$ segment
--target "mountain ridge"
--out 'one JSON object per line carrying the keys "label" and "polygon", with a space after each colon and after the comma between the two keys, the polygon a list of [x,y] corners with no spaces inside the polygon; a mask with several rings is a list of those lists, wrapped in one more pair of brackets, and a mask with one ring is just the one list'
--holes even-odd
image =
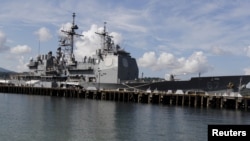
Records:
{"label": "mountain ridge", "polygon": [[0,67],[0,72],[3,73],[15,73],[15,72],[4,68]]}

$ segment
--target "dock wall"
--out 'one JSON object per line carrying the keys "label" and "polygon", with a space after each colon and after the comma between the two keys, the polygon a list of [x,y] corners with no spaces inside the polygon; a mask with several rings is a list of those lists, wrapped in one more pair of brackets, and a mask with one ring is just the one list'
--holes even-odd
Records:
{"label": "dock wall", "polygon": [[175,106],[184,106],[204,108],[221,108],[241,110],[250,110],[250,96],[237,97],[231,96],[221,96],[202,94],[172,94],[161,92],[154,93],[140,92],[121,91],[111,90],[93,91],[95,90],[85,90],[73,88],[48,88],[38,87],[18,86],[14,86],[0,85],[0,93],[13,93],[17,94],[36,95],[50,96],[59,97],[82,98],[88,99],[103,100],[115,101],[126,102],[143,103],[152,104],[159,104]]}

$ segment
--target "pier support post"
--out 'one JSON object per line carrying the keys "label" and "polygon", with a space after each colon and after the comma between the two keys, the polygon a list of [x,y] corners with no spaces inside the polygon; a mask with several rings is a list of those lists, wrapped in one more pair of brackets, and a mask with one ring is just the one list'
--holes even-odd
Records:
{"label": "pier support post", "polygon": [[178,105],[178,100],[179,96],[177,94],[176,99],[176,105]]}
{"label": "pier support post", "polygon": [[194,102],[194,107],[198,106],[197,105],[197,95],[195,95]]}
{"label": "pier support post", "polygon": [[120,93],[116,93],[118,94],[118,101],[120,101]]}
{"label": "pier support post", "polygon": [[148,103],[150,103],[150,95],[152,94],[148,94]]}
{"label": "pier support post", "polygon": [[88,98],[89,92],[90,91],[86,91],[85,94],[85,98]]}
{"label": "pier support post", "polygon": [[105,98],[105,93],[104,92],[100,92],[101,96],[101,98],[99,99],[104,100]]}
{"label": "pier support post", "polygon": [[206,107],[208,108],[209,107],[210,97],[207,97]]}
{"label": "pier support post", "polygon": [[185,97],[183,93],[182,98],[182,106],[184,106],[184,101]]}
{"label": "pier support post", "polygon": [[238,107],[238,98],[236,96],[235,101],[235,108],[237,111]]}
{"label": "pier support post", "polygon": [[141,93],[138,93],[137,98],[137,103],[140,103]]}
{"label": "pier support post", "polygon": [[220,97],[220,108],[223,108],[223,97]]}
{"label": "pier support post", "polygon": [[53,95],[52,89],[48,92],[50,92],[50,96],[54,96]]}
{"label": "pier support post", "polygon": [[56,94],[57,98],[59,95],[59,94],[58,90],[54,90]]}
{"label": "pier support post", "polygon": [[203,98],[205,97],[201,96],[201,108],[203,108],[203,101],[204,99]]}
{"label": "pier support post", "polygon": [[248,107],[248,103],[247,99],[244,99],[244,103],[245,109],[246,111]]}
{"label": "pier support post", "polygon": [[169,98],[170,102],[169,100],[170,105],[172,105],[172,96],[173,96],[172,94]]}
{"label": "pier support post", "polygon": [[77,93],[77,98],[80,98],[80,90],[78,90]]}
{"label": "pier support post", "polygon": [[159,97],[158,101],[160,105],[161,101],[162,94],[159,94],[159,95],[158,99]]}
{"label": "pier support post", "polygon": [[189,100],[188,104],[190,107],[191,103],[191,96],[189,94],[188,98],[189,96]]}
{"label": "pier support post", "polygon": [[126,93],[122,92],[123,98],[123,102],[125,102],[125,94]]}
{"label": "pier support post", "polygon": [[114,97],[113,100],[116,101],[116,94],[117,93],[113,92]]}

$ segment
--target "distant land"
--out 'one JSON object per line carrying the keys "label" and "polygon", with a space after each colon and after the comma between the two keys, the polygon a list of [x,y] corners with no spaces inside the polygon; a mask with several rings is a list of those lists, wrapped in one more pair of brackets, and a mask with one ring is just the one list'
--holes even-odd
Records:
{"label": "distant land", "polygon": [[11,71],[10,70],[0,67],[0,78],[8,78],[11,74],[15,74],[17,72]]}
{"label": "distant land", "polygon": [[14,73],[16,72],[12,71],[11,71],[7,69],[0,67],[0,72],[9,73],[7,72]]}

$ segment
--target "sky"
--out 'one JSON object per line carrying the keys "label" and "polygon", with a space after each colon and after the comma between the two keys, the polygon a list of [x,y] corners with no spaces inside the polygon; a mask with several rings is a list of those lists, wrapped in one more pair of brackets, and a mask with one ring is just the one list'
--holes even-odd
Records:
{"label": "sky", "polygon": [[93,54],[100,45],[100,37],[94,32],[101,32],[103,28],[103,23],[107,22],[107,31],[113,36],[113,40],[134,57],[138,63],[140,76],[141,77],[142,72],[144,77],[160,77],[164,78],[172,74],[180,78],[186,78],[200,75],[205,76],[236,75],[250,74],[250,1],[244,0],[201,0],[197,1],[181,0],[125,0],[121,1],[113,0],[37,0],[28,0],[24,1],[12,0],[2,0],[0,6],[0,67],[18,72],[28,71],[27,64],[32,57],[34,58],[39,54],[46,54],[50,51],[55,53],[58,47],[58,41],[62,35],[61,29],[67,30],[71,26],[72,20],[72,13],[76,13],[76,17],[75,21],[79,28],[78,33],[84,35],[75,40],[75,54],[77,59],[80,60],[85,56]]}

